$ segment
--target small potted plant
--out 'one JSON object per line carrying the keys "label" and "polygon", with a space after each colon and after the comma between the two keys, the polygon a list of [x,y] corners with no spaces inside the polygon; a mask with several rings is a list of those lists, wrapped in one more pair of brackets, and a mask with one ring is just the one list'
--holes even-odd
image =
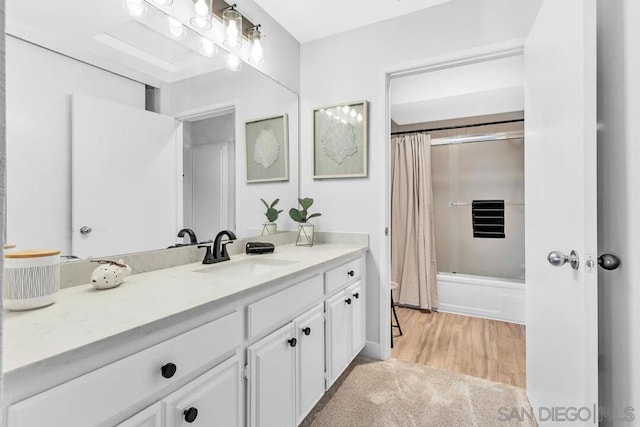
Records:
{"label": "small potted plant", "polygon": [[277,221],[278,217],[282,210],[276,210],[275,207],[279,201],[279,199],[275,199],[270,205],[263,199],[261,199],[262,203],[264,204],[267,209],[265,213],[268,222],[263,224],[262,235],[271,235],[276,234],[277,230],[277,223],[274,221]]}
{"label": "small potted plant", "polygon": [[299,223],[298,237],[297,238],[296,245],[301,246],[313,246],[314,234],[314,225],[307,222],[312,218],[321,216],[320,213],[309,214],[308,210],[313,204],[314,200],[310,198],[306,198],[302,199],[298,199],[299,203],[302,208],[301,210],[292,207],[289,212],[291,219]]}

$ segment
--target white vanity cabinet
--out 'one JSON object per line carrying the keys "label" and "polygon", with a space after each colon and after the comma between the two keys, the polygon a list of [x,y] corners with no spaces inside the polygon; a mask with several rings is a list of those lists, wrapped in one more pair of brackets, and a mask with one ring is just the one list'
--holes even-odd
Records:
{"label": "white vanity cabinet", "polygon": [[361,351],[365,344],[364,301],[364,291],[361,280],[345,289],[340,291],[326,301],[327,342],[326,355],[327,380],[326,385],[327,389],[331,386],[357,354]]}
{"label": "white vanity cabinet", "polygon": [[365,334],[366,330],[365,319],[364,292],[362,282],[358,281],[347,289],[346,297],[352,299],[351,308],[351,335],[350,339],[351,343],[350,360],[354,357],[364,348],[365,342]]}
{"label": "white vanity cabinet", "polygon": [[325,388],[325,325],[324,306],[320,304],[295,320],[294,323],[298,338],[296,357],[296,385],[297,389],[296,402],[297,424],[302,421],[324,394]]}
{"label": "white vanity cabinet", "polygon": [[201,426],[212,426],[239,427],[241,422],[240,361],[236,355],[197,378],[162,400],[164,411],[164,427]]}
{"label": "white vanity cabinet", "polygon": [[117,425],[117,427],[162,427],[162,402],[157,402],[157,403],[149,407],[142,411],[125,421]]}
{"label": "white vanity cabinet", "polygon": [[118,427],[176,427],[193,425],[194,426],[240,426],[241,404],[240,384],[241,380],[239,359],[236,355],[217,366],[179,389],[165,398],[118,425]]}
{"label": "white vanity cabinet", "polygon": [[[43,426],[86,427],[98,425],[112,425],[121,413],[154,396],[162,396],[164,390],[170,391],[196,372],[205,368],[240,346],[242,338],[240,313],[235,311],[211,322],[79,377],[10,406],[8,410],[8,427],[38,427]],[[147,425],[143,415],[140,425]]]}
{"label": "white vanity cabinet", "polygon": [[[18,384],[22,389],[13,393],[4,409],[7,416],[1,427],[86,427],[101,426],[136,427],[239,426],[282,427],[299,425],[322,397],[328,388],[365,345],[365,299],[364,256],[359,252],[341,260],[325,260],[323,265],[307,267],[301,275],[288,277],[240,294],[212,307],[202,307],[193,316],[180,312],[181,321],[152,329],[155,334],[150,343],[126,357],[97,357],[94,370],[80,372],[48,387],[41,386],[35,376],[23,382],[13,378],[9,388]],[[111,348],[115,354],[123,354],[124,345],[122,340],[118,347]],[[104,353],[111,343],[101,342],[98,346]],[[66,367],[61,364],[57,368],[64,374]]]}
{"label": "white vanity cabinet", "polygon": [[253,427],[262,426],[279,426],[283,427],[295,425],[295,351],[297,344],[294,323],[290,323],[274,332],[251,346],[247,349],[248,376],[249,386],[248,409],[249,425]]}
{"label": "white vanity cabinet", "polygon": [[323,304],[319,304],[291,322],[247,348],[247,369],[249,384],[248,416],[250,426],[295,426],[307,415],[324,393],[324,346],[325,340]]}

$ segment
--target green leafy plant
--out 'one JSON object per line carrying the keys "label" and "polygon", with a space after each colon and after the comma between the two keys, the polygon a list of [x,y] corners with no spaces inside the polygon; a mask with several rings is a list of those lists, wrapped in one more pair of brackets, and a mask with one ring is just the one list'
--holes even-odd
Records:
{"label": "green leafy plant", "polygon": [[305,198],[303,199],[298,199],[300,206],[303,208],[300,210],[293,208],[290,209],[289,214],[292,220],[301,223],[305,223],[309,220],[315,217],[321,216],[320,212],[309,215],[308,210],[313,204],[314,200],[310,198]]}
{"label": "green leafy plant", "polygon": [[261,200],[267,209],[265,213],[265,215],[267,218],[269,222],[275,222],[278,218],[279,214],[283,211],[279,209],[279,211],[275,209],[275,205],[279,202],[279,199],[275,199],[270,205],[263,199],[261,199]]}

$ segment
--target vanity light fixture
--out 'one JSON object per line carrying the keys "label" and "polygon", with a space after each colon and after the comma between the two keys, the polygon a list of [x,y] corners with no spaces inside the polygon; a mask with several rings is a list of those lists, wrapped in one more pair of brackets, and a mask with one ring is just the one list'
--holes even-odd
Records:
{"label": "vanity light fixture", "polygon": [[222,20],[225,31],[225,35],[224,44],[231,49],[239,49],[242,45],[242,15],[235,10],[236,4],[233,4],[225,9],[222,14]]}
{"label": "vanity light fixture", "polygon": [[262,26],[259,24],[250,29],[248,33],[248,37],[250,45],[249,59],[252,63],[259,64],[264,63],[264,37],[261,33],[259,29]]}
{"label": "vanity light fixture", "polygon": [[125,5],[126,9],[131,16],[136,17],[140,17],[144,15],[146,11],[146,6],[144,0],[125,0]]}
{"label": "vanity light fixture", "polygon": [[152,0],[153,2],[154,3],[161,6],[168,6],[173,4],[173,0]]}
{"label": "vanity light fixture", "polygon": [[210,13],[210,8],[207,0],[194,0],[194,15],[189,22],[196,27],[206,30],[211,29],[212,25]]}

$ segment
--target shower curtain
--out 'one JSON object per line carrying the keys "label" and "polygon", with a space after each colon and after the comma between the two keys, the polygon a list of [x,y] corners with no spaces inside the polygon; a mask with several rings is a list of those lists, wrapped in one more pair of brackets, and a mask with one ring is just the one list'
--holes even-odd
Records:
{"label": "shower curtain", "polygon": [[436,255],[434,229],[431,166],[431,147],[429,135],[418,133],[393,137],[392,142],[393,152],[391,226],[392,231],[391,252],[391,280],[399,284],[398,297],[399,304],[430,310],[438,307]]}

